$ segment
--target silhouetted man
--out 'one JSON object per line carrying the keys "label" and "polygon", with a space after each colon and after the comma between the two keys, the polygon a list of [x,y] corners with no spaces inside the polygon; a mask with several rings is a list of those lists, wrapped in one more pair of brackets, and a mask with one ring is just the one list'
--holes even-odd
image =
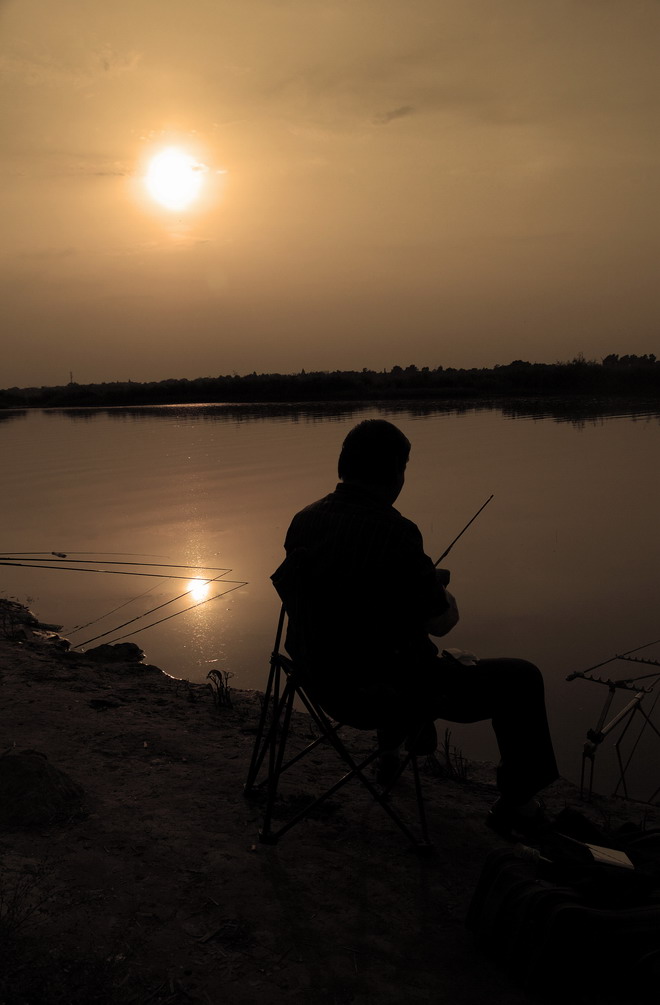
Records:
{"label": "silhouetted man", "polygon": [[500,798],[489,813],[488,823],[501,834],[531,834],[542,820],[536,793],[558,777],[548,726],[541,673],[533,664],[518,659],[487,659],[468,666],[439,654],[429,635],[442,636],[455,625],[459,617],[454,599],[445,588],[447,577],[424,552],[421,533],[392,506],[402,489],[411,445],[397,426],[383,420],[366,420],[352,429],[343,443],[338,466],[340,481],[335,491],[299,512],[293,519],[284,542],[287,558],[272,577],[289,615],[286,649],[304,670],[317,700],[336,718],[360,728],[379,728],[380,737],[390,736],[392,747],[407,737],[420,736],[420,725],[438,718],[462,723],[491,719],[502,756],[497,775]]}

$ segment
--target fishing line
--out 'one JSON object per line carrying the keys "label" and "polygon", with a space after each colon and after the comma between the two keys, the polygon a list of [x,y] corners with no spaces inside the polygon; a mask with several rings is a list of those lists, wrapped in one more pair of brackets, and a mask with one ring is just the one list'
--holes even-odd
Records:
{"label": "fishing line", "polygon": [[142,593],[135,596],[102,615],[84,624],[67,629],[62,630],[63,635],[68,636],[93,625],[115,613],[124,607],[140,599],[153,591],[160,584],[154,584]]}
{"label": "fishing line", "polygon": [[[143,592],[131,598],[114,608],[82,625],[76,626],[68,630],[63,630],[63,634],[68,636],[100,622],[118,611],[152,592],[159,584],[154,584]],[[217,567],[195,566],[197,567],[189,566],[185,568],[204,570],[217,571]],[[182,566],[171,565],[170,568],[177,568]],[[167,577],[173,579],[174,577]],[[227,572],[232,570],[226,570]]]}
{"label": "fishing line", "polygon": [[239,582],[230,589],[198,603],[184,610],[167,616],[155,622],[126,634],[115,639],[113,639],[113,643],[120,641],[153,627],[180,615],[188,612],[204,604],[227,595],[228,594],[247,584],[247,582]]}
{"label": "fishing line", "polygon": [[[167,606],[188,595],[191,591],[189,589],[183,593],[127,621],[107,631],[74,646],[72,648],[80,648],[93,642],[112,634],[117,631]],[[214,582],[220,579],[222,576],[217,576],[207,582]],[[238,585],[246,585],[244,582]],[[234,581],[225,581],[228,582],[236,582]],[[137,631],[143,630],[139,628]]]}

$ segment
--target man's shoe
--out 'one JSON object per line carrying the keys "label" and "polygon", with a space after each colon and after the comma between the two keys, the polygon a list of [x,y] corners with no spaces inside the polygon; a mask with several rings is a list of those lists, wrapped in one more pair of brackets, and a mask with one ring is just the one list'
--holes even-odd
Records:
{"label": "man's shoe", "polygon": [[514,841],[524,840],[528,842],[541,839],[549,830],[552,826],[552,822],[546,814],[540,801],[535,800],[536,806],[530,811],[511,806],[498,800],[489,811],[486,820],[487,826],[506,839]]}

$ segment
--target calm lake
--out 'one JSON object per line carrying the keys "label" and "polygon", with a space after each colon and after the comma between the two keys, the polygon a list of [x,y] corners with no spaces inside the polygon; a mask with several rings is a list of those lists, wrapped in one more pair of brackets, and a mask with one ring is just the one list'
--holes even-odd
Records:
{"label": "calm lake", "polygon": [[[583,681],[565,682],[566,675],[660,638],[658,602],[660,418],[657,413],[622,414],[568,421],[542,415],[515,417],[498,408],[432,412],[414,406],[283,408],[201,406],[0,413],[3,491],[0,497],[1,547],[28,565],[56,551],[79,561],[52,563],[64,568],[3,567],[1,594],[29,602],[41,620],[62,624],[73,645],[109,643],[127,634],[144,649],[148,660],[174,676],[202,682],[211,668],[230,671],[235,688],[264,688],[279,606],[268,577],[282,559],[282,543],[290,518],[298,509],[335,488],[337,455],[345,433],[361,418],[388,417],[399,425],[414,445],[405,486],[396,507],[418,524],[434,561],[492,492],[493,500],[442,564],[449,566],[462,620],[443,643],[485,656],[518,655],[536,662],[545,674],[550,717],[563,775],[577,779],[586,729],[595,726],[607,689]],[[641,798],[660,785],[660,740],[647,728],[630,769]],[[495,747],[487,727],[452,727],[452,738],[470,758],[495,758]],[[596,788],[606,792],[614,766],[610,742],[597,755]],[[182,614],[205,595],[190,595],[191,580],[218,577],[206,597],[244,585]],[[655,669],[617,661],[599,671],[620,678]],[[633,721],[625,743],[630,749],[640,730],[642,719]],[[660,660],[660,644],[641,651],[639,655]],[[650,711],[655,695],[650,693],[642,706]],[[145,626],[173,614],[177,616],[145,630]],[[617,710],[631,695],[617,695]],[[112,566],[110,562],[156,563]]]}

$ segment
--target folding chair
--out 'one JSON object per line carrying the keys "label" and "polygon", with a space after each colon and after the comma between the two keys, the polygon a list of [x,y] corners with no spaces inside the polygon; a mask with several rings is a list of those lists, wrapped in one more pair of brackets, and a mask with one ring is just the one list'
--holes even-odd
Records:
{"label": "folding chair", "polygon": [[[266,802],[259,840],[266,844],[276,844],[282,836],[354,778],[358,780],[402,832],[417,851],[426,852],[434,849],[429,839],[417,756],[413,749],[407,751],[395,782],[409,765],[412,769],[419,822],[419,835],[415,834],[389,800],[392,785],[381,787],[369,778],[365,770],[383,754],[376,737],[374,748],[365,756],[354,758],[339,734],[342,729],[352,724],[337,721],[323,709],[310,691],[304,672],[287,656],[279,652],[286,613],[282,606],[277,629],[275,644],[270,660],[270,670],[252,756],[244,789],[247,796],[265,788]],[[294,813],[277,828],[273,828],[273,817],[277,802],[279,783],[283,774],[322,744],[331,746],[348,769],[337,781],[302,809]],[[302,750],[285,760],[286,749],[289,738],[292,713],[297,697],[321,734]],[[257,781],[265,764],[265,775]]]}

